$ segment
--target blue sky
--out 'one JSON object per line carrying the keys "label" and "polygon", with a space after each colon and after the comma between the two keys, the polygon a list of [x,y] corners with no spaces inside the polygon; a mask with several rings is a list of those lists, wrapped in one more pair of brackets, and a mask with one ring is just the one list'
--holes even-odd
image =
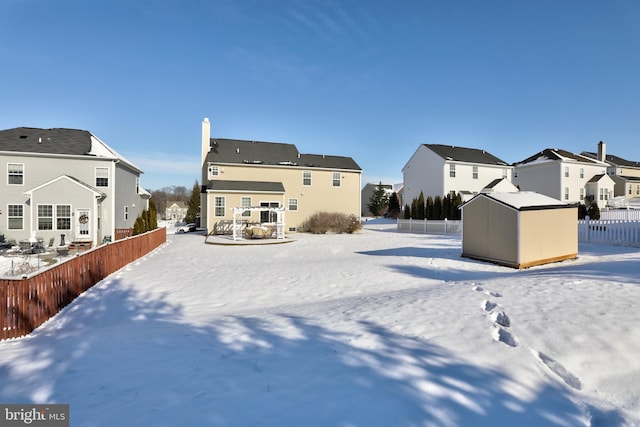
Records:
{"label": "blue sky", "polygon": [[363,185],[367,182],[402,183],[402,168],[421,143],[447,144],[484,149],[510,163],[519,161],[545,148],[562,148],[573,152],[594,151],[599,140],[607,142],[608,153],[640,162],[640,3],[635,0],[539,0],[357,1],[291,0],[269,1],[231,0],[0,0],[0,130],[21,126],[87,129],[145,171],[141,184],[152,190],[177,184],[190,188],[199,176],[201,120],[210,117],[213,137],[294,143],[302,153],[352,156],[363,170]]}

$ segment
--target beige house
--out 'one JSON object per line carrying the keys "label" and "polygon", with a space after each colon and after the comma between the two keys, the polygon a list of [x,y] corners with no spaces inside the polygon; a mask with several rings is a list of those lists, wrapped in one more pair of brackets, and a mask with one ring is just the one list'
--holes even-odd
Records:
{"label": "beige house", "polygon": [[173,222],[179,222],[183,221],[186,215],[187,215],[188,207],[185,202],[179,201],[169,201],[166,208],[165,213],[165,218]]}
{"label": "beige house", "polygon": [[568,204],[541,194],[525,191],[509,193],[481,193],[462,205],[463,230],[462,235],[462,256],[491,262],[520,269],[547,263],[576,258],[578,252],[577,205]]}
{"label": "beige house", "polygon": [[211,232],[218,221],[234,221],[234,208],[251,208],[242,213],[242,220],[247,222],[276,223],[278,213],[268,208],[284,208],[284,232],[297,231],[312,214],[319,212],[335,212],[359,216],[361,205],[361,169],[352,158],[346,157],[300,153],[294,144],[215,138],[210,138],[210,121],[205,118],[202,124],[202,172],[201,225]]}

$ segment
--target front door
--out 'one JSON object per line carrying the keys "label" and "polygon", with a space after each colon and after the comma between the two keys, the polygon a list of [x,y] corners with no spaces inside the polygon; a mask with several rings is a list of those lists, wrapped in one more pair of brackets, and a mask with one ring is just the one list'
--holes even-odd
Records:
{"label": "front door", "polygon": [[91,222],[90,211],[89,209],[78,209],[76,212],[76,238],[79,240],[90,240],[90,226]]}

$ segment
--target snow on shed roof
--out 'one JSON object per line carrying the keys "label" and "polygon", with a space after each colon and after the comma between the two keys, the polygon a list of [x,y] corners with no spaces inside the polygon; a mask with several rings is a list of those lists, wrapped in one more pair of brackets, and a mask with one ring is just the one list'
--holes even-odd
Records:
{"label": "snow on shed roof", "polygon": [[556,209],[557,208],[573,207],[574,205],[568,204],[548,196],[534,192],[524,191],[518,191],[520,192],[496,193],[483,193],[479,194],[467,203],[470,203],[478,197],[487,197],[497,201],[498,202],[518,210]]}

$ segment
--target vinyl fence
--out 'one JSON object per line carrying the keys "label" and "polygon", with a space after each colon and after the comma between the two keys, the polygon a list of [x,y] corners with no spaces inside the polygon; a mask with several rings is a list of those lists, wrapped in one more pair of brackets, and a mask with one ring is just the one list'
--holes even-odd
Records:
{"label": "vinyl fence", "polygon": [[462,232],[462,221],[458,220],[431,220],[423,219],[425,220],[411,219],[397,219],[397,230],[401,232],[410,232],[428,234],[455,235],[460,235]]}
{"label": "vinyl fence", "polygon": [[166,231],[164,227],[150,232],[104,245],[99,246],[94,249],[70,258],[42,272],[19,279],[0,279],[0,340],[18,337],[26,335],[56,314],[81,294],[107,276],[148,253],[166,241]]}
{"label": "vinyl fence", "polygon": [[608,220],[631,221],[640,221],[640,209],[620,209],[604,210],[604,209],[600,211],[600,220]]}
{"label": "vinyl fence", "polygon": [[578,240],[581,242],[602,243],[627,246],[640,247],[640,221],[593,220],[587,219],[578,221]]}

